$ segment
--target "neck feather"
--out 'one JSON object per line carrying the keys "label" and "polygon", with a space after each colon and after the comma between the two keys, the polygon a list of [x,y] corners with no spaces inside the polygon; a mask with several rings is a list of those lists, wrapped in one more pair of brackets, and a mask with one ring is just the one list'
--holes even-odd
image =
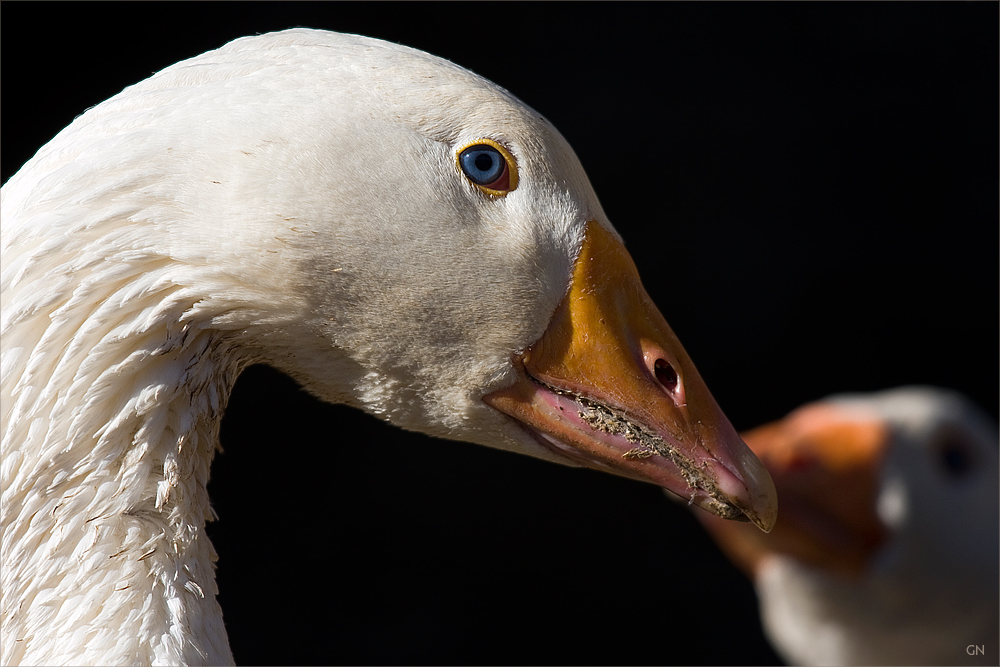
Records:
{"label": "neck feather", "polygon": [[[205,300],[167,276],[171,267],[146,264],[112,280],[93,272],[62,293],[27,296],[5,284],[5,310],[16,313],[4,322],[2,485],[2,664],[232,663],[213,576],[215,553],[204,531],[211,514],[206,487],[211,460],[218,447],[219,423],[229,392],[240,370],[254,359],[236,353],[225,331],[197,326]],[[9,308],[19,298],[26,307]]]}

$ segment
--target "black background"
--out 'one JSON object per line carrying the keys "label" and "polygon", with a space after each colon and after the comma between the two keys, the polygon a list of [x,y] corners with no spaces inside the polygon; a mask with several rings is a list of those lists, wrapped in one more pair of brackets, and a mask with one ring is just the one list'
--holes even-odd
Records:
{"label": "black background", "polygon": [[[611,219],[627,242],[647,286],[737,429],[751,427],[832,392],[926,383],[961,389],[996,416],[998,403],[997,4],[521,4],[35,4],[3,3],[3,181],[74,116],[156,71],[240,36],[303,25],[393,40],[443,56],[498,82],[549,118],[572,143]],[[215,461],[210,492],[221,519],[209,528],[218,551],[220,596],[236,659],[243,663],[769,663],[778,661],[761,636],[751,587],[717,553],[685,508],[668,501],[652,486],[400,431],[354,410],[317,403],[276,372],[257,366],[239,379],[223,424],[224,453]]]}

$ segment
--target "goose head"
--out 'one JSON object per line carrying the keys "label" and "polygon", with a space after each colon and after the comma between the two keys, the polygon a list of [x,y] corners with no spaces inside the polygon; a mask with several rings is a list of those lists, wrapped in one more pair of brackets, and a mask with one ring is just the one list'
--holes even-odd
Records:
{"label": "goose head", "polygon": [[781,420],[751,430],[743,435],[772,473],[783,502],[782,515],[769,535],[735,529],[706,515],[700,518],[724,550],[755,581],[766,631],[778,650],[794,664],[976,664],[966,647],[996,647],[998,563],[997,501],[1000,460],[996,423],[967,398],[955,392],[931,387],[903,387],[876,393],[837,395],[800,407]]}
{"label": "goose head", "polygon": [[[312,294],[304,322],[316,345],[306,367],[281,359],[270,360],[321,396],[335,400],[344,396],[397,425],[443,437],[471,441],[559,462],[593,467],[657,483],[724,517],[752,520],[766,529],[774,522],[775,506],[771,481],[727,422],[682,346],[641,286],[636,268],[611,225],[570,146],[550,123],[500,88],[454,65],[410,50],[384,46],[366,56],[367,86],[351,89],[349,108],[336,104],[324,153],[338,158],[311,175],[316,213],[300,215],[316,222],[293,271],[304,278],[301,293]],[[353,371],[328,367],[331,348],[344,350]]]}
{"label": "goose head", "polygon": [[[550,123],[503,89],[455,65],[412,49],[362,37],[299,29],[242,39],[170,67],[86,112],[51,141],[3,187],[4,539],[23,553],[80,552],[112,559],[131,552],[167,588],[188,580],[177,594],[195,606],[214,586],[201,530],[210,512],[204,487],[228,390],[243,367],[261,362],[273,365],[323,400],[354,405],[400,427],[500,448],[568,465],[587,466],[655,483],[718,515],[771,528],[777,509],[769,474],[732,429],[676,337],[642,287],[637,271],[571,148]],[[14,607],[45,590],[80,590],[88,574],[55,573],[46,584],[28,558],[4,576]],[[31,621],[12,611],[3,621],[16,642],[32,635]],[[34,518],[73,524],[50,539]],[[197,656],[165,640],[162,657]],[[219,644],[205,654],[226,656]]]}

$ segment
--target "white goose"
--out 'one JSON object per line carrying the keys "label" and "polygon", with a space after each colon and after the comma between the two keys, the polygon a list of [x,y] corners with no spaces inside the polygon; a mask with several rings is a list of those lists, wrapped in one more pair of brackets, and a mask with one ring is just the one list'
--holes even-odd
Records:
{"label": "white goose", "polygon": [[633,264],[603,212],[574,153],[548,122],[500,88],[448,62],[408,48],[362,37],[299,29],[246,38],[168,68],[86,112],[37,153],[2,189],[2,326],[2,663],[222,664],[232,661],[216,596],[214,554],[203,529],[211,514],[206,486],[227,396],[239,372],[250,363],[269,362],[327,401],[353,404],[399,426],[655,482],[724,517],[748,519],[767,530],[775,521],[776,501],[770,478],[721,413],[683,349],[642,288]]}
{"label": "white goose", "polygon": [[782,420],[750,431],[743,436],[770,470],[782,499],[782,513],[772,533],[756,535],[701,516],[724,549],[755,581],[766,632],[777,649],[793,664],[836,665],[996,664],[1000,618],[998,594],[998,498],[1000,479],[997,425],[967,399],[951,391],[922,387],[908,387],[872,394],[839,395],[798,409]]}

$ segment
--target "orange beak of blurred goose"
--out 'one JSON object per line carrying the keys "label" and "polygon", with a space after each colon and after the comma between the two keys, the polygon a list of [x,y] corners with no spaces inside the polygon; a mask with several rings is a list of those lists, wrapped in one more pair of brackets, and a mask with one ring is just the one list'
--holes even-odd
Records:
{"label": "orange beak of blurred goose", "polygon": [[752,429],[744,434],[747,442],[773,473],[784,498],[784,512],[773,533],[765,537],[707,517],[702,522],[734,562],[753,578],[765,560],[772,555],[785,554],[813,567],[851,577],[861,577],[888,534],[876,511],[880,467],[893,438],[888,423],[876,415],[869,415],[830,404],[817,403],[799,408],[781,420]]}
{"label": "orange beak of blurred goose", "polygon": [[765,531],[772,529],[777,517],[777,497],[770,475],[725,417],[672,330],[642,287],[634,262],[616,236],[596,222],[589,222],[568,292],[542,337],[514,361],[520,376],[514,385],[486,396],[485,402],[517,420],[542,445],[575,463],[659,485],[720,517],[752,522]]}

